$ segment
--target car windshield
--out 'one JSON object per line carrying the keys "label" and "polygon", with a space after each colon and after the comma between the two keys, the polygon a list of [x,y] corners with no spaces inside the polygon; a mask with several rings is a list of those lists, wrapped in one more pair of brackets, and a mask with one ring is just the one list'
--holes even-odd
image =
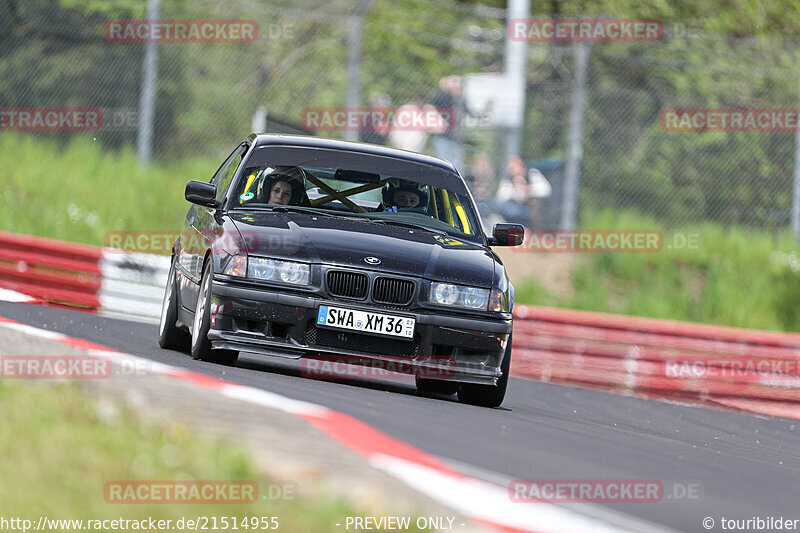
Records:
{"label": "car windshield", "polygon": [[284,206],[288,209],[305,209],[334,216],[361,217],[370,220],[415,227],[475,241],[482,239],[480,225],[471,200],[460,178],[452,173],[446,188],[442,175],[429,175],[425,172],[427,165],[417,165],[417,172],[409,172],[409,167],[383,169],[374,165],[375,172],[363,171],[361,165],[347,166],[346,159],[337,166],[292,165],[263,163],[245,166],[229,198],[229,208],[272,209]]}

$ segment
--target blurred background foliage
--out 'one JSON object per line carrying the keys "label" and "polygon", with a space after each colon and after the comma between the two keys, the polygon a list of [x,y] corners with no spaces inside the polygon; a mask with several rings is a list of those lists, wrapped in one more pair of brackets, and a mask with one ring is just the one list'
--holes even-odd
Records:
{"label": "blurred background foliage", "polygon": [[[673,107],[798,107],[800,4],[788,1],[718,0],[700,3],[682,0],[639,3],[622,0],[554,1],[531,4],[534,16],[653,18],[664,21],[665,39],[654,43],[597,43],[591,46],[586,97],[580,209],[610,207],[633,208],[671,226],[708,220],[780,231],[788,226],[795,141],[792,133],[665,133],[658,122],[661,110]],[[222,157],[250,130],[251,116],[260,105],[267,109],[270,124],[300,128],[303,108],[344,106],[347,90],[347,39],[358,2],[346,0],[232,0],[162,0],[161,19],[248,19],[259,23],[260,37],[253,43],[159,44],[154,154],[159,158]],[[106,42],[102,24],[113,19],[144,19],[146,2],[138,0],[0,0],[0,102],[5,107],[82,106],[137,111],[144,45]],[[398,107],[421,92],[430,102],[443,75],[502,72],[506,31],[505,2],[497,0],[377,0],[367,13],[362,43],[361,105],[368,106],[371,95],[386,93]],[[529,43],[528,50],[525,125],[521,155],[525,160],[563,159],[566,153],[567,125],[574,76],[573,45],[566,43]],[[464,139],[468,158],[462,172],[469,177],[475,155],[490,154],[496,175],[503,171],[502,132],[490,126],[469,129]],[[117,149],[136,142],[136,128],[106,129],[92,136],[106,148]],[[88,133],[39,133],[60,143]],[[326,136],[342,137],[341,132],[324,132]]]}

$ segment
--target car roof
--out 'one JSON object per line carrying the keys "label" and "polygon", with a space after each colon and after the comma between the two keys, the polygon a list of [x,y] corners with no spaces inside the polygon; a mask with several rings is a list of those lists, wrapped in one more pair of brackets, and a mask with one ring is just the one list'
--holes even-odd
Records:
{"label": "car roof", "polygon": [[322,148],[355,152],[380,156],[397,158],[438,167],[459,175],[454,166],[448,161],[431,156],[385,146],[359,142],[348,141],[301,135],[277,134],[257,134],[253,133],[248,138],[257,147],[274,145],[279,146],[289,146]]}

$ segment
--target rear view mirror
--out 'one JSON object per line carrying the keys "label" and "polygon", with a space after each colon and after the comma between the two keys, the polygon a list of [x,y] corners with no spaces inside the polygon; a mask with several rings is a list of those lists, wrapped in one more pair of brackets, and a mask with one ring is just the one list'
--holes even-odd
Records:
{"label": "rear view mirror", "polygon": [[187,182],[185,190],[185,199],[190,202],[202,206],[216,208],[219,204],[216,198],[216,187],[210,183],[193,180]]}
{"label": "rear view mirror", "polygon": [[335,180],[349,181],[359,183],[374,183],[376,184],[380,182],[380,175],[378,174],[366,172],[350,170],[338,168],[335,173],[334,178]]}
{"label": "rear view mirror", "polygon": [[490,240],[490,246],[516,246],[521,245],[524,241],[524,227],[519,224],[496,224],[493,228],[493,236]]}

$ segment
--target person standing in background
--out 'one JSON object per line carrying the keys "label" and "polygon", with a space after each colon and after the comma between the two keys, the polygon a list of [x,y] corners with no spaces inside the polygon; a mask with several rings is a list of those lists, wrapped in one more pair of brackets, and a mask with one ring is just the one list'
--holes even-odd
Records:
{"label": "person standing in background", "polygon": [[433,104],[448,124],[448,127],[433,137],[433,145],[434,153],[437,157],[450,161],[461,173],[463,162],[463,135],[464,121],[467,116],[485,120],[493,108],[493,100],[489,100],[483,112],[473,112],[467,106],[462,94],[462,77],[455,75],[442,77],[439,82],[439,89],[433,100]]}
{"label": "person standing in background", "polygon": [[404,105],[396,110],[393,126],[389,134],[389,141],[392,147],[419,153],[424,153],[431,130],[435,130],[438,121],[430,120],[438,115],[435,107],[426,103],[423,95],[419,92],[413,102]]}
{"label": "person standing in background", "polygon": [[534,192],[528,182],[526,165],[519,155],[512,155],[507,162],[504,178],[499,187],[496,196],[499,214],[509,223],[518,223],[529,227],[533,219],[531,206],[531,202],[534,197]]}
{"label": "person standing in background", "polygon": [[[390,131],[390,127],[386,120],[375,119],[375,115],[370,114],[361,137],[360,141],[374,144],[385,145]],[[375,93],[370,96],[370,105],[371,111],[377,111],[385,115],[391,105],[391,97],[384,93]]]}
{"label": "person standing in background", "polygon": [[493,209],[492,187],[494,186],[495,174],[490,157],[485,151],[478,154],[472,167],[472,177],[471,190],[477,207],[482,216],[489,216]]}
{"label": "person standing in background", "polygon": [[462,167],[463,159],[461,146],[462,136],[462,112],[465,108],[461,94],[461,77],[453,75],[441,78],[439,82],[439,89],[433,100],[433,104],[442,116],[446,118],[449,124],[449,128],[433,137],[434,154],[438,157],[451,162],[459,171]]}

